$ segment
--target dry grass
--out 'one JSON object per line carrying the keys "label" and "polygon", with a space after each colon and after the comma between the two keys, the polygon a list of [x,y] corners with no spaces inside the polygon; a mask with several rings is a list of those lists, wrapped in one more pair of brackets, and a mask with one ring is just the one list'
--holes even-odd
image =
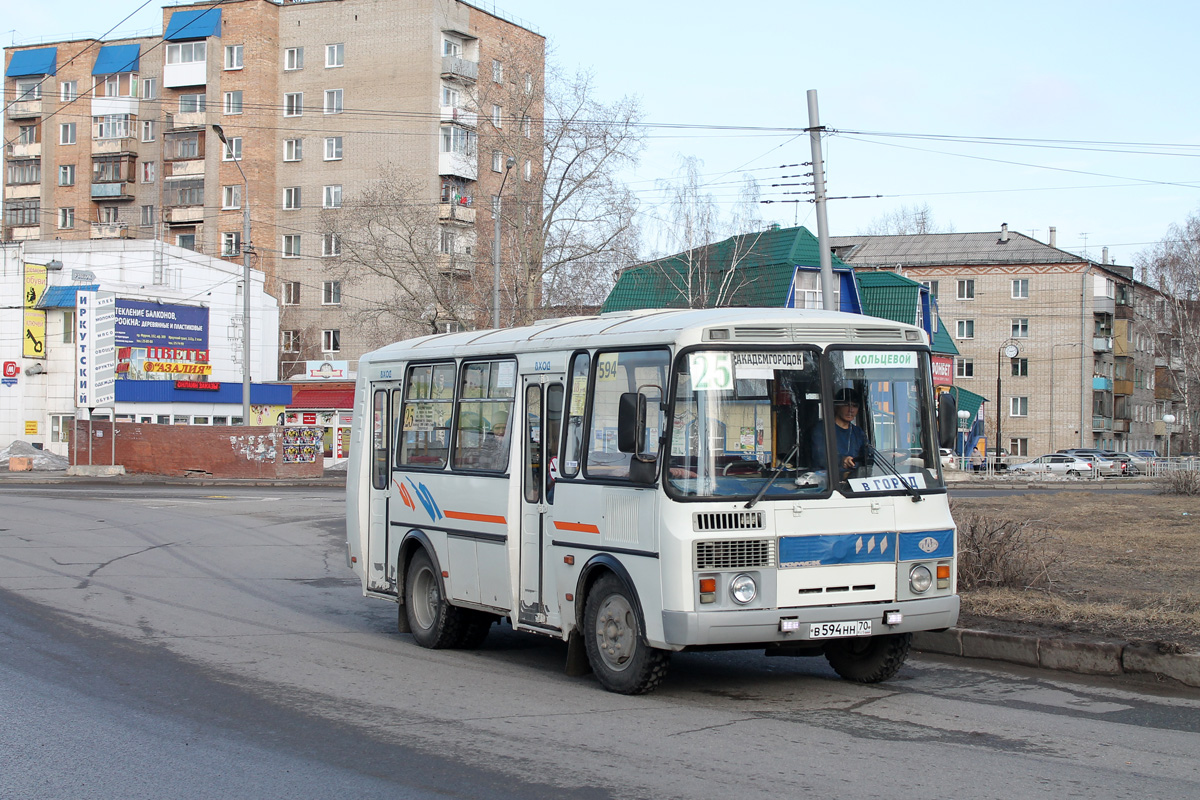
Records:
{"label": "dry grass", "polygon": [[1157,641],[1173,648],[1200,648],[1200,496],[1120,493],[1094,490],[1039,491],[1002,497],[955,499],[955,517],[960,529],[961,560],[969,563],[968,547],[971,525],[1021,532],[1031,549],[1024,560],[1037,572],[1042,564],[1044,580],[976,582],[971,589],[962,581],[963,624],[1010,630],[1035,629],[1134,641]]}

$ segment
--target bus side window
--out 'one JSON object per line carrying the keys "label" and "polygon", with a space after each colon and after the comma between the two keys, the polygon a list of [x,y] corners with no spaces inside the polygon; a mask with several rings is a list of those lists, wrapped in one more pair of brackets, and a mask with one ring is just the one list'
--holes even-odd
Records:
{"label": "bus side window", "polygon": [[389,455],[388,450],[389,432],[388,427],[389,423],[387,409],[388,392],[384,390],[378,390],[373,393],[372,448],[372,484],[375,489],[387,489],[388,483]]}
{"label": "bus side window", "polygon": [[579,472],[585,438],[584,419],[588,389],[588,380],[590,365],[590,356],[585,352],[576,354],[573,359],[570,380],[569,401],[564,438],[563,462],[560,466],[560,475],[565,478],[574,478]]}
{"label": "bus side window", "polygon": [[585,466],[585,476],[589,478],[630,479],[631,453],[621,453],[617,445],[618,409],[621,395],[628,392],[638,392],[645,395],[647,402],[647,429],[638,456],[657,457],[660,438],[665,429],[661,405],[663,399],[661,386],[665,385],[670,353],[664,349],[645,350],[598,353],[596,359],[596,382],[591,409],[588,457]]}

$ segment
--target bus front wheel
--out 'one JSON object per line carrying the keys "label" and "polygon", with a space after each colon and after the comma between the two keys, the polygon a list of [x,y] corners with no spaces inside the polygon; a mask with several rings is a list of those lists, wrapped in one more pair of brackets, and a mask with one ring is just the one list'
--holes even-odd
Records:
{"label": "bus front wheel", "polygon": [[646,642],[634,604],[624,583],[610,573],[598,580],[589,591],[585,607],[584,636],[589,662],[598,680],[609,691],[625,694],[642,694],[653,690],[665,677],[670,655],[665,651],[650,647]]}
{"label": "bus front wheel", "polygon": [[454,647],[459,641],[462,634],[462,612],[448,603],[443,594],[439,577],[427,552],[421,548],[414,555],[407,570],[405,585],[405,612],[413,638],[422,647],[437,649]]}
{"label": "bus front wheel", "polygon": [[906,660],[911,644],[911,632],[831,641],[826,647],[825,655],[830,665],[839,676],[847,680],[860,683],[878,683],[893,677]]}

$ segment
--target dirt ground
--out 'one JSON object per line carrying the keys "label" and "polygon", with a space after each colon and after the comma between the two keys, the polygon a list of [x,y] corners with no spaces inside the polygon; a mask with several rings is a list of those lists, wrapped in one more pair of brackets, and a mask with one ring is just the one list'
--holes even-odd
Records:
{"label": "dirt ground", "polygon": [[963,591],[960,626],[1000,631],[1156,643],[1163,649],[1177,652],[1200,651],[1200,497],[1107,491],[1101,486],[1091,490],[1032,491],[1025,494],[987,498],[950,498],[957,517],[971,513],[1030,522],[1033,528],[1044,531],[1049,555],[1048,585],[1034,589],[980,589]]}

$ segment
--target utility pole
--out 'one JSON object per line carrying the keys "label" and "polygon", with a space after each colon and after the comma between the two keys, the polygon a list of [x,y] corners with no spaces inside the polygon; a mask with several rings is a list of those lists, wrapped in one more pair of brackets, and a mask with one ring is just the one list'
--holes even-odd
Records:
{"label": "utility pole", "polygon": [[824,129],[819,122],[817,90],[807,90],[810,143],[812,154],[814,189],[819,249],[820,277],[824,310],[838,310],[835,303],[834,284],[830,251],[826,204],[826,199],[821,142],[821,135]]}

